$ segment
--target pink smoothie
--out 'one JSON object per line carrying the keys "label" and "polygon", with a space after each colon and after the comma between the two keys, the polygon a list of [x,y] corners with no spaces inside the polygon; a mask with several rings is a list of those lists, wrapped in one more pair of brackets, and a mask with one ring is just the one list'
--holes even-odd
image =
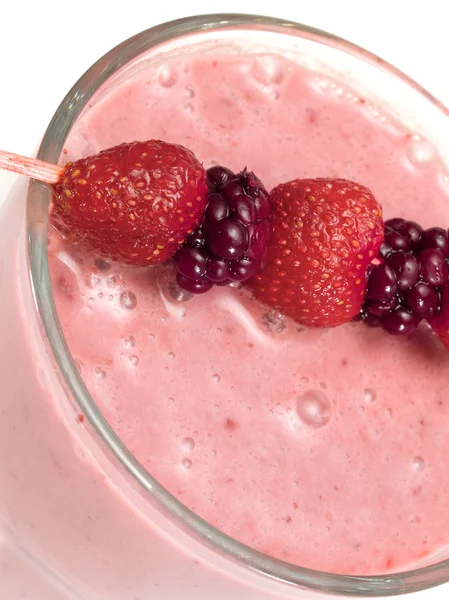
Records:
{"label": "pink smoothie", "polygon": [[[449,543],[449,470],[447,466],[447,373],[449,358],[438,339],[424,326],[408,339],[397,338],[355,322],[335,329],[306,329],[260,304],[243,289],[222,287],[183,303],[173,297],[173,266],[127,269],[101,263],[52,234],[50,249],[51,273],[59,316],[69,346],[90,391],[115,431],[148,471],[185,504],[214,526],[257,550],[297,565],[338,573],[371,574],[402,570],[422,563]],[[448,179],[434,149],[361,98],[327,79],[280,59],[216,55],[170,62],[158,70],[146,69],[86,111],[67,141],[64,160],[75,159],[127,140],[159,138],[189,146],[206,166],[219,163],[238,171],[247,165],[270,187],[296,177],[335,176],[352,179],[369,186],[383,206],[385,217],[406,216],[427,225],[447,226]]]}

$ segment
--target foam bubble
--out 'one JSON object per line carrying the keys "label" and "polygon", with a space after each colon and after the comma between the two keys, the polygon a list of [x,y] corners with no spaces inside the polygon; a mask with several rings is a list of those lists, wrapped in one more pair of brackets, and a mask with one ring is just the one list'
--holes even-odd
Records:
{"label": "foam bubble", "polygon": [[320,428],[327,425],[331,418],[331,408],[330,403],[326,395],[321,390],[311,389],[298,398],[296,406],[298,416],[303,422],[305,424],[313,428]]}
{"label": "foam bubble", "polygon": [[137,366],[139,362],[139,360],[138,356],[134,355],[133,355],[129,357],[129,361],[133,366]]}
{"label": "foam bubble", "polygon": [[217,383],[219,382],[221,378],[219,374],[216,373],[212,375],[212,377],[213,381]]}
{"label": "foam bubble", "polygon": [[417,136],[413,136],[407,148],[407,156],[412,165],[418,168],[427,168],[435,161],[437,153],[435,147],[429,142]]}
{"label": "foam bubble", "polygon": [[190,469],[192,465],[192,461],[188,458],[184,458],[182,461],[182,466],[186,469]]}
{"label": "foam bubble", "polygon": [[96,367],[94,371],[96,379],[99,380],[101,380],[105,378],[106,376],[106,372],[102,369],[100,367]]}
{"label": "foam bubble", "polygon": [[274,334],[278,334],[282,332],[286,327],[285,323],[284,318],[281,314],[274,311],[270,311],[262,314],[262,324],[270,333]]}
{"label": "foam bubble", "polygon": [[178,78],[176,70],[173,65],[169,64],[163,64],[158,70],[157,76],[159,84],[163,87],[168,88],[173,87],[176,83]]}
{"label": "foam bubble", "polygon": [[275,84],[276,85],[281,84],[285,77],[285,65],[278,57],[270,55],[266,55],[257,58],[254,62],[252,69],[252,73],[255,79],[260,83],[267,86]]}
{"label": "foam bubble", "polygon": [[375,401],[376,397],[376,391],[371,388],[365,388],[364,391],[364,398],[365,402],[369,403],[373,403]]}
{"label": "foam bubble", "polygon": [[135,294],[131,291],[128,290],[121,293],[119,301],[120,301],[120,305],[124,308],[128,310],[133,310],[137,305],[137,298]]}
{"label": "foam bubble", "polygon": [[187,451],[191,451],[193,450],[195,446],[195,442],[193,438],[189,437],[185,437],[182,442],[182,446],[183,450]]}
{"label": "foam bubble", "polygon": [[425,469],[425,462],[422,456],[415,456],[412,460],[412,468],[416,471],[421,471]]}
{"label": "foam bubble", "polygon": [[136,343],[136,341],[135,337],[131,335],[132,336],[128,336],[122,340],[125,347],[129,349],[135,347]]}

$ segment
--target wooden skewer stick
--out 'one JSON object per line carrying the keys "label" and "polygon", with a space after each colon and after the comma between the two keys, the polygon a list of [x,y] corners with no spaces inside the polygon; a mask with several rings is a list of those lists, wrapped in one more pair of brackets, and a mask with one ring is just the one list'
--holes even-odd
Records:
{"label": "wooden skewer stick", "polygon": [[36,159],[29,158],[12,153],[0,150],[0,168],[27,176],[45,183],[54,184],[59,181],[64,170],[64,167],[59,166]]}

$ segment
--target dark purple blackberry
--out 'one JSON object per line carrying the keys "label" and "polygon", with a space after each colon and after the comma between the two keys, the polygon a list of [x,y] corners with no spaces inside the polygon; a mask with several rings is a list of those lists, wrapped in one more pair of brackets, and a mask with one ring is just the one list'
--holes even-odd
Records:
{"label": "dark purple blackberry", "polygon": [[215,166],[208,169],[208,179],[209,197],[201,225],[186,240],[175,256],[178,285],[186,291],[197,294],[206,292],[214,285],[226,285],[232,282],[246,281],[262,268],[267,246],[270,240],[272,231],[271,218],[271,207],[268,193],[261,182],[253,173],[246,170],[236,174],[224,167]]}
{"label": "dark purple blackberry", "polygon": [[380,249],[378,261],[367,273],[366,297],[361,312],[361,318],[369,326],[380,326],[392,334],[409,334],[416,328],[422,318],[430,320],[441,311],[441,290],[449,282],[449,233],[443,229],[436,227],[425,230],[417,223],[396,217],[385,222],[385,240]]}

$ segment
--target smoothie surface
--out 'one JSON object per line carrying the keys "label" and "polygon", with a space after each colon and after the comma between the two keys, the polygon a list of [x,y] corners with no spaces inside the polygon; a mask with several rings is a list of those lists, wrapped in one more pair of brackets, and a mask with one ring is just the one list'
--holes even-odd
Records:
{"label": "smoothie surface", "polygon": [[[419,564],[449,543],[449,470],[447,466],[447,425],[449,418],[447,383],[449,354],[424,324],[410,338],[397,338],[355,322],[333,329],[307,329],[258,303],[243,288],[223,287],[181,303],[173,290],[174,273],[171,265],[142,269],[122,268],[99,261],[52,233],[49,252],[52,280],[59,317],[70,348],[88,388],[114,430],[147,470],[182,502],[219,529],[262,552],[300,566],[346,574],[372,574],[403,570]],[[156,69],[145,69],[86,110],[69,137],[62,160],[76,159],[129,140],[158,138],[188,146],[207,167],[220,163],[238,172],[246,166],[260,177],[268,188],[298,177],[337,177],[355,180],[369,187],[383,206],[385,218],[405,217],[427,226],[448,227],[449,178],[434,149],[424,140],[401,127],[366,99],[322,76],[270,55],[252,57],[212,55],[173,60]]]}

